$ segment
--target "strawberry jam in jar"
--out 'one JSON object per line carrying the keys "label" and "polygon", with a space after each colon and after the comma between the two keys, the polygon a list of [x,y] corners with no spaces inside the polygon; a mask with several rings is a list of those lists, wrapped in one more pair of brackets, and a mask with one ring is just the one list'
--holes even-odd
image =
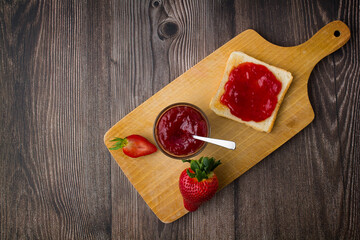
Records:
{"label": "strawberry jam in jar", "polygon": [[193,138],[192,135],[196,135],[200,136],[209,137],[210,133],[210,129],[208,120],[205,114],[197,106],[187,103],[177,103],[169,106],[162,110],[156,119],[154,126],[154,137],[159,149],[167,156],[178,159],[183,159],[192,157],[200,153],[205,147],[206,143]]}

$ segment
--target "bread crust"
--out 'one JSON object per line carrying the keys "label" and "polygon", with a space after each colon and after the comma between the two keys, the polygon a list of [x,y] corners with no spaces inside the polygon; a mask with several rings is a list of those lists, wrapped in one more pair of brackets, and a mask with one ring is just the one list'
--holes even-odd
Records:
{"label": "bread crust", "polygon": [[[268,64],[245,54],[246,53],[240,52],[232,52],[227,62],[222,80],[221,80],[217,91],[215,95],[212,99],[209,106],[217,115],[222,116],[247,125],[259,131],[270,133],[274,125],[278,111],[280,107],[286,93],[291,84],[293,77],[291,73],[285,70]],[[282,84],[282,88],[278,96],[278,102],[271,116],[264,120],[260,122],[250,121],[245,121],[231,114],[230,110],[227,106],[223,105],[220,101],[221,96],[223,95],[225,91],[224,87],[227,81],[228,81],[229,75],[233,68],[244,62],[251,62],[257,64],[263,65],[269,69]]]}

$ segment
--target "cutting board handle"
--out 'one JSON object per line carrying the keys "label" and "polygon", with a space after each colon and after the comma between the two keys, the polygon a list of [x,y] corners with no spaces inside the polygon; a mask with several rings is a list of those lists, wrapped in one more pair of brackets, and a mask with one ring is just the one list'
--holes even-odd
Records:
{"label": "cutting board handle", "polygon": [[307,61],[313,62],[314,66],[323,58],[337,50],[345,44],[349,40],[350,36],[350,31],[347,25],[341,21],[333,21],[326,25],[322,28],[306,42],[298,46],[304,57],[307,58]]}

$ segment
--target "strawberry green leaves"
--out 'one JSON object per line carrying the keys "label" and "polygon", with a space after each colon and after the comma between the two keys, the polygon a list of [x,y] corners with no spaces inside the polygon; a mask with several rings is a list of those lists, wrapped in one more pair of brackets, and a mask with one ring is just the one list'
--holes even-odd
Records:
{"label": "strawberry green leaves", "polygon": [[206,157],[202,157],[198,160],[181,160],[184,162],[189,162],[190,164],[190,169],[194,172],[191,172],[188,168],[187,173],[190,178],[192,178],[196,177],[199,182],[203,180],[204,179],[208,179],[209,175],[217,166],[221,164],[220,160],[217,161],[213,158]]}
{"label": "strawberry green leaves", "polygon": [[122,138],[115,137],[112,141],[111,139],[110,142],[117,142],[110,148],[108,149],[112,150],[117,150],[123,148],[127,143],[127,142],[126,138],[122,139]]}

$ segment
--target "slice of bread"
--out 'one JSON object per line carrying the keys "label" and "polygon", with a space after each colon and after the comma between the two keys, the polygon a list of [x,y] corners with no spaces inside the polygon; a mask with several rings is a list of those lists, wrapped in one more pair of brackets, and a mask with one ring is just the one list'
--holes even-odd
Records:
{"label": "slice of bread", "polygon": [[[257,130],[262,131],[269,133],[272,129],[276,118],[277,113],[285,95],[292,81],[293,77],[291,73],[287,71],[270,65],[247,55],[241,52],[232,52],[227,62],[223,78],[215,95],[212,99],[210,103],[210,107],[217,115],[225,117],[245,124]],[[224,87],[227,81],[228,81],[229,75],[233,68],[244,62],[249,62],[257,64],[263,65],[269,69],[282,84],[282,88],[278,95],[278,101],[276,106],[271,116],[264,120],[260,122],[250,121],[244,121],[231,113],[229,108],[221,103],[220,100],[225,91]]]}

